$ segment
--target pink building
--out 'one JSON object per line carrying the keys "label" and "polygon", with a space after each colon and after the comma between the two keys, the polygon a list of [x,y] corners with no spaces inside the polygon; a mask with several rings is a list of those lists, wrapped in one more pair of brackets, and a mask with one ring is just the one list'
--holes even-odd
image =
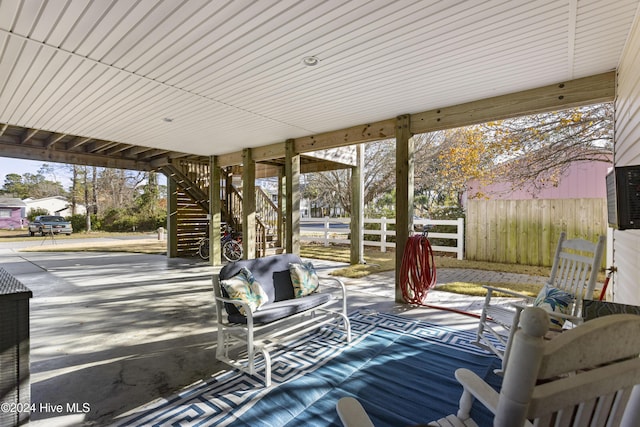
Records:
{"label": "pink building", "polygon": [[0,229],[22,229],[24,224],[23,220],[25,213],[26,204],[18,198],[0,198]]}
{"label": "pink building", "polygon": [[467,185],[467,193],[465,199],[475,197],[481,192],[481,197],[496,200],[551,199],[606,198],[606,189],[605,176],[612,166],[612,162],[592,161],[574,162],[568,169],[557,186],[550,184],[546,188],[539,189],[528,186],[515,190],[511,190],[511,183],[496,183],[484,186],[477,180],[470,180]]}

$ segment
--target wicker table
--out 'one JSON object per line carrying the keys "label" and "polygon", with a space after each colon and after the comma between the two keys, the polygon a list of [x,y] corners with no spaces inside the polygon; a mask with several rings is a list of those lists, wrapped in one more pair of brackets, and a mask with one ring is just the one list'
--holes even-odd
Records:
{"label": "wicker table", "polygon": [[0,426],[15,426],[22,425],[28,422],[30,417],[30,379],[29,356],[30,346],[29,323],[29,300],[32,296],[32,292],[20,282],[0,267]]}

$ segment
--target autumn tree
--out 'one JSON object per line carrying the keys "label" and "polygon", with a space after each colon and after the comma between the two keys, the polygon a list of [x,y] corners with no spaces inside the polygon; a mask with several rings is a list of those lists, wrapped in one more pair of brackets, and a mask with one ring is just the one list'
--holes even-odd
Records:
{"label": "autumn tree", "polygon": [[490,174],[484,177],[484,182],[493,182],[497,181],[510,182],[513,188],[520,188],[525,184],[535,192],[548,185],[556,185],[571,163],[578,161],[612,161],[613,143],[613,104],[604,103],[551,113],[538,114],[484,124],[481,128],[487,142],[487,148],[494,160],[495,165]]}
{"label": "autumn tree", "polygon": [[[469,179],[479,179],[486,184],[500,181],[507,181],[517,188],[527,183],[537,188],[556,183],[570,164],[577,161],[610,160],[612,145],[612,104],[599,104],[550,113],[545,113],[461,128],[422,134],[414,136],[415,193],[414,202],[419,214],[427,214],[434,206],[457,205]],[[367,144],[365,151],[365,202],[370,210],[388,210],[395,202],[395,140],[388,140]],[[320,204],[340,203],[348,213],[350,201],[349,172],[345,170],[328,173],[308,175],[305,195]]]}

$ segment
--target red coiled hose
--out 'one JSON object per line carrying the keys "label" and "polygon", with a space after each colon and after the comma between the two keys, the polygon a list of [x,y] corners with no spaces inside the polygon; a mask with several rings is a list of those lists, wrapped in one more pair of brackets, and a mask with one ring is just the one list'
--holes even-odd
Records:
{"label": "red coiled hose", "polygon": [[436,285],[436,269],[434,261],[433,250],[427,237],[423,235],[414,235],[408,239],[403,256],[400,277],[402,293],[404,300],[408,303],[422,305],[427,295],[428,291]]}
{"label": "red coiled hose", "polygon": [[480,315],[453,308],[430,305],[423,302],[426,299],[428,291],[436,286],[436,269],[432,247],[426,235],[413,235],[408,240],[403,254],[402,267],[400,273],[400,282],[403,298],[408,303],[436,309],[448,311],[473,317],[480,318]]}

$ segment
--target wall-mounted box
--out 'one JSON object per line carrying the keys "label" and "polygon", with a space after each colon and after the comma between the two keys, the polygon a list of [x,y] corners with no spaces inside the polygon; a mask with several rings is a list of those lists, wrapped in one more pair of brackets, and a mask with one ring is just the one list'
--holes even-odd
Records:
{"label": "wall-mounted box", "polygon": [[606,175],[608,221],[610,226],[621,230],[630,229],[640,229],[640,165],[632,166],[616,167]]}

